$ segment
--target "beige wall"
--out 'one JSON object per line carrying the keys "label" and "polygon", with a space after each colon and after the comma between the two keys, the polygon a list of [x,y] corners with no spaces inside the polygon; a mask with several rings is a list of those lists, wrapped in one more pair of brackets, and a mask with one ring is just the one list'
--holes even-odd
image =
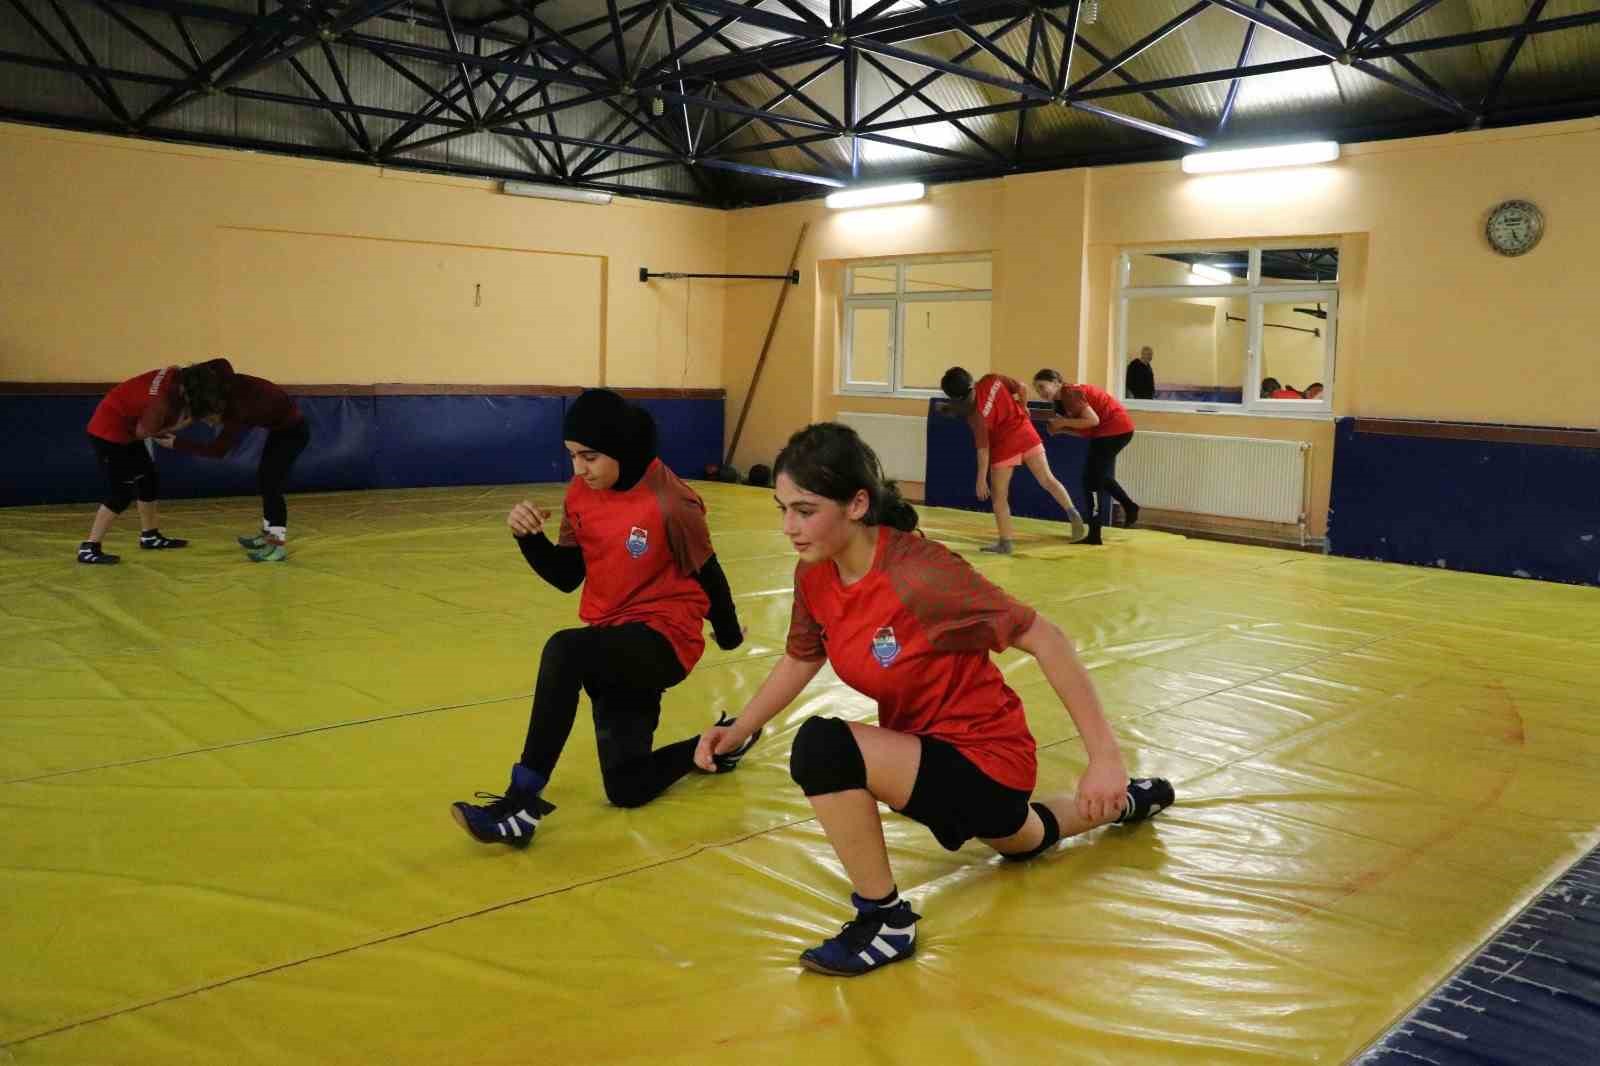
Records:
{"label": "beige wall", "polygon": [[[1339,345],[1334,408],[1337,414],[1592,427],[1600,425],[1600,376],[1594,369],[1600,302],[1593,300],[1589,250],[1600,243],[1600,200],[1592,176],[1600,167],[1600,120],[1583,121],[1346,147],[1343,160],[1326,167],[1202,177],[1186,177],[1175,163],[1057,172],[930,189],[929,199],[914,206],[832,213],[813,203],[739,212],[728,243],[732,262],[788,248],[801,221],[813,223],[802,265],[814,299],[786,311],[737,462],[768,461],[794,427],[845,409],[917,414],[923,403],[834,396],[835,287],[816,287],[819,260],[990,250],[996,262],[992,333],[994,368],[1023,378],[1044,364],[1102,385],[1121,373],[1128,354],[1113,349],[1115,255],[1123,247],[1238,246],[1256,239],[1303,238],[1341,245]],[[1314,446],[1312,532],[1325,531],[1333,428],[1327,420],[1138,413],[1139,425],[1161,430],[1306,440]],[[738,410],[772,302],[752,289],[729,295],[726,349],[730,402]],[[1483,243],[1482,222],[1493,204],[1517,196],[1542,206],[1550,227],[1539,249],[1520,259],[1499,258]],[[1169,381],[1158,350],[1156,375]]]}
{"label": "beige wall", "polygon": [[[1295,312],[1294,307],[1314,307],[1315,301],[1298,301],[1293,304],[1270,303],[1265,305],[1263,338],[1262,375],[1276,378],[1282,384],[1302,391],[1314,381],[1322,380],[1325,375],[1325,354],[1324,321]],[[1243,338],[1246,328],[1245,323],[1229,323],[1229,338]],[[1259,381],[1252,386],[1259,389]]]}
{"label": "beige wall", "polygon": [[[808,203],[739,211],[729,234],[729,263],[741,273],[784,270],[802,222],[810,225],[800,259],[801,285],[792,293],[780,320],[734,463],[740,466],[771,462],[791,433],[811,420],[832,418],[840,409],[916,415],[925,409],[925,402],[836,395],[838,346],[842,327],[839,304],[845,261],[881,257],[991,251],[998,222],[991,182],[937,187],[929,199],[916,204],[849,212],[828,212],[820,204]],[[732,285],[728,291],[726,357],[730,435],[749,386],[751,375],[773,311],[776,294],[765,282]],[[991,338],[998,338],[1004,316],[998,297],[1006,267],[997,257],[994,267],[995,300]],[[999,345],[994,343],[995,367],[1009,373],[1021,373],[1022,361],[1002,362]]]}
{"label": "beige wall", "polygon": [[1188,386],[1239,385],[1237,367],[1231,374],[1218,365],[1218,349],[1230,339],[1223,318],[1236,301],[1213,298],[1180,299],[1159,298],[1131,301],[1128,310],[1128,349],[1135,353],[1144,346],[1152,347],[1155,357],[1158,383],[1164,386]]}
{"label": "beige wall", "polygon": [[0,182],[7,204],[0,216],[0,293],[0,380],[116,380],[163,362],[185,362],[222,353],[270,378],[297,383],[476,383],[715,387],[722,385],[723,288],[720,282],[637,281],[637,268],[722,272],[730,214],[620,199],[606,208],[506,196],[488,182],[0,125]]}
{"label": "beige wall", "polygon": [[[1588,253],[1600,242],[1600,119],[1350,147],[1334,166],[1191,178],[1171,163],[1049,173],[934,187],[923,203],[835,213],[814,202],[728,213],[621,200],[606,209],[502,196],[494,184],[0,125],[0,248],[0,380],[105,380],[165,362],[229,353],[289,381],[548,382],[727,387],[731,433],[779,292],[774,283],[636,282],[637,268],[774,273],[784,270],[802,222],[810,229],[736,462],[768,462],[794,428],[845,409],[920,414],[924,402],[839,396],[836,390],[842,263],[880,257],[988,252],[993,258],[992,367],[1021,378],[1046,365],[1084,381],[1113,382],[1127,359],[1113,334],[1115,259],[1121,248],[1236,247],[1254,239],[1301,238],[1341,245],[1339,348],[1333,408],[1339,414],[1594,427],[1600,423],[1600,376],[1593,370],[1600,315]],[[1332,457],[1327,421],[1139,413],[1146,428],[1309,440],[1321,465]],[[1539,202],[1550,224],[1542,245],[1520,260],[1493,255],[1480,233],[1489,207],[1511,196]],[[1327,469],[1318,466],[1313,531],[1325,527]],[[1158,349],[1157,380],[1173,379]]]}
{"label": "beige wall", "polygon": [[[1588,297],[1594,273],[1588,252],[1600,238],[1600,200],[1592,174],[1600,167],[1600,120],[1581,121],[1347,147],[1339,163],[1325,167],[1200,177],[1184,176],[1174,163],[1094,171],[1091,246],[1098,248],[1183,241],[1237,242],[1244,238],[1343,235],[1337,411],[1359,415],[1592,427],[1600,423],[1600,376],[1593,371],[1594,337],[1600,324],[1600,305]],[[1508,260],[1490,251],[1481,232],[1490,207],[1507,198],[1532,199],[1544,209],[1549,227],[1542,244],[1527,256]],[[1109,370],[1111,338],[1102,321],[1089,339],[1098,361]],[[1351,248],[1351,234],[1364,236],[1367,246]]]}

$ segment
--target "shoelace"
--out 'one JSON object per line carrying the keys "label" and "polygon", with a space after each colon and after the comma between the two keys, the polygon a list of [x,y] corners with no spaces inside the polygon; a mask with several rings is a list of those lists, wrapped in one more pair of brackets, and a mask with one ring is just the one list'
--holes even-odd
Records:
{"label": "shoelace", "polygon": [[492,801],[487,805],[487,813],[491,816],[498,819],[510,813],[512,809],[518,806],[517,802],[503,795],[490,793],[482,791],[476,791],[473,798]]}
{"label": "shoelace", "polygon": [[880,911],[869,914],[860,914],[854,919],[843,924],[838,938],[853,953],[864,950],[882,930],[885,924]]}

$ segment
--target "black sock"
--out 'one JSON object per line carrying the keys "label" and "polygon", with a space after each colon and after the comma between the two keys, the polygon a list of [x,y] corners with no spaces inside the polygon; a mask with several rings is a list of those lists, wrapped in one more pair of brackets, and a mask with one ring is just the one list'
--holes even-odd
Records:
{"label": "black sock", "polygon": [[897,886],[893,886],[887,895],[879,899],[870,899],[857,894],[856,899],[865,904],[869,905],[869,909],[890,909],[899,903]]}
{"label": "black sock", "polygon": [[140,531],[140,535],[141,539],[159,539],[161,535],[158,528],[153,528]]}

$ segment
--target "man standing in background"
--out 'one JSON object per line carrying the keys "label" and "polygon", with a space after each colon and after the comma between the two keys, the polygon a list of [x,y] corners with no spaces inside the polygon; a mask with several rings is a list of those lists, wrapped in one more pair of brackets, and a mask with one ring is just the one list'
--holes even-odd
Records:
{"label": "man standing in background", "polygon": [[1153,349],[1149,346],[1143,346],[1140,351],[1139,356],[1129,363],[1126,371],[1125,388],[1125,399],[1155,399],[1155,381],[1151,364],[1153,360]]}

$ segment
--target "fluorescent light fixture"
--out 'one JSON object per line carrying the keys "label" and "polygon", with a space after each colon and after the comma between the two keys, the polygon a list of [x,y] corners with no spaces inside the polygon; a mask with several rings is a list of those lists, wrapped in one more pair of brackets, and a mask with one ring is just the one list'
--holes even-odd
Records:
{"label": "fluorescent light fixture", "polygon": [[1190,264],[1190,274],[1215,284],[1234,284],[1238,279],[1228,271],[1201,263]]}
{"label": "fluorescent light fixture", "polygon": [[611,193],[592,190],[505,180],[502,184],[502,190],[505,194],[601,205],[609,204],[613,198]]}
{"label": "fluorescent light fixture", "polygon": [[825,199],[826,207],[833,209],[844,209],[920,200],[925,196],[925,185],[919,182],[859,187],[829,194]]}
{"label": "fluorescent light fixture", "polygon": [[1340,156],[1339,143],[1332,141],[1311,142],[1203,152],[1186,155],[1182,160],[1182,171],[1191,174],[1205,174],[1276,167],[1309,165],[1333,161]]}

